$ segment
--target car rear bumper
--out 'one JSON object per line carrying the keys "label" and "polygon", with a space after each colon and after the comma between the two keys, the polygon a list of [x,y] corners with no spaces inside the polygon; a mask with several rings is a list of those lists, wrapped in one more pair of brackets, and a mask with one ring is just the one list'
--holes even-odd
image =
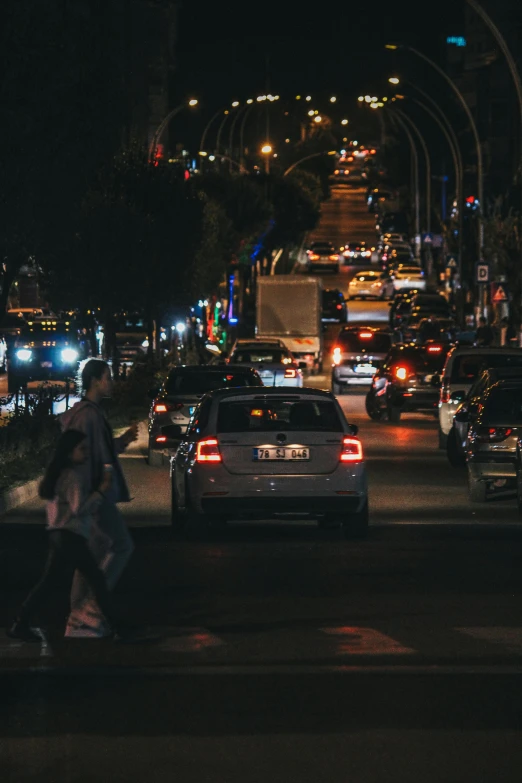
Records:
{"label": "car rear bumper", "polygon": [[219,516],[238,517],[245,515],[261,519],[270,516],[286,514],[300,514],[308,516],[321,516],[327,513],[338,515],[349,514],[361,510],[366,499],[366,495],[356,495],[339,497],[323,496],[315,496],[311,498],[296,497],[272,498],[245,497],[239,498],[201,498],[201,511],[206,514]]}
{"label": "car rear bumper", "polygon": [[395,393],[390,401],[392,405],[400,408],[405,411],[431,411],[436,412],[438,409],[439,395],[438,391],[434,393],[432,391],[426,392],[417,392]]}
{"label": "car rear bumper", "polygon": [[515,455],[511,456],[491,456],[484,453],[479,455],[468,455],[467,463],[470,474],[475,480],[493,479],[500,478],[516,478],[516,468]]}

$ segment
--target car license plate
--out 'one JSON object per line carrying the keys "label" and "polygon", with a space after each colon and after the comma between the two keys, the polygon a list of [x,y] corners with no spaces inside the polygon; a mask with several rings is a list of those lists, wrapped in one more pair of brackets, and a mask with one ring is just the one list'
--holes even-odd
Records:
{"label": "car license plate", "polygon": [[44,368],[52,368],[53,365],[52,362],[48,361],[45,361],[41,362],[41,367]]}
{"label": "car license plate", "polygon": [[282,447],[266,448],[258,447],[253,449],[253,461],[305,461],[310,459],[310,452],[308,448],[304,447]]}
{"label": "car license plate", "polygon": [[376,372],[377,368],[370,364],[359,364],[354,366],[354,372],[359,373],[372,373],[372,374]]}

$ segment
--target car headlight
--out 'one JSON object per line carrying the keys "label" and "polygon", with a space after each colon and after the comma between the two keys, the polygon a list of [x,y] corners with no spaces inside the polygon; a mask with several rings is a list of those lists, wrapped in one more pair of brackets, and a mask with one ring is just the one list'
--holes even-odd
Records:
{"label": "car headlight", "polygon": [[19,349],[16,353],[17,358],[21,361],[29,361],[32,357],[32,352],[30,349],[22,348],[24,349]]}
{"label": "car headlight", "polygon": [[75,349],[69,348],[64,348],[61,353],[61,357],[63,362],[71,363],[78,359],[78,353]]}

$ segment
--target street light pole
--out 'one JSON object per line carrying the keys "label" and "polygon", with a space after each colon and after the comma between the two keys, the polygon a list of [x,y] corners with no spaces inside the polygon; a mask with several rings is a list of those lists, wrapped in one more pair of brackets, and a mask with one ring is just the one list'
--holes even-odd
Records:
{"label": "street light pole", "polygon": [[[150,164],[154,161],[159,142],[163,133],[171,119],[183,109],[185,108],[186,104],[182,103],[169,112],[163,120],[159,124],[153,135],[151,142],[150,142],[148,154]],[[198,101],[192,98],[188,103],[189,106],[193,106],[197,105]]]}
{"label": "street light pole", "polygon": [[430,234],[431,228],[431,164],[428,149],[424,139],[417,126],[408,115],[395,107],[394,110],[401,118],[407,122],[414,131],[422,147],[425,159],[426,177],[426,231]]}
{"label": "street light pole", "polygon": [[313,158],[325,155],[334,155],[338,153],[335,149],[331,151],[327,151],[315,153],[306,156],[300,159],[289,166],[284,172],[282,176],[287,176],[292,170],[303,162]]}
{"label": "street light pole", "polygon": [[412,136],[407,125],[399,115],[403,112],[391,112],[391,116],[403,129],[408,139],[410,147],[414,182],[415,198],[415,232],[416,236],[415,249],[415,256],[419,259],[420,251],[420,242],[417,242],[417,236],[420,240],[420,209],[419,186],[419,173],[417,149]]}
{"label": "street light pole", "polygon": [[217,119],[222,113],[224,109],[219,109],[211,118],[205,127],[202,134],[199,146],[199,151],[204,151],[206,137],[210,128],[216,118]]}

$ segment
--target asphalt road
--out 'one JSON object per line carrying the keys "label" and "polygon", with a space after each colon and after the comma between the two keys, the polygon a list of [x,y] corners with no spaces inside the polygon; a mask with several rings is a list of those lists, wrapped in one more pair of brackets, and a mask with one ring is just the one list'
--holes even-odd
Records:
{"label": "asphalt road", "polygon": [[[514,498],[506,494],[481,506],[468,502],[464,471],[451,468],[437,446],[435,418],[419,414],[404,415],[399,425],[369,421],[364,411],[364,388],[339,398],[349,420],[358,423],[369,470],[371,529],[367,542],[346,542],[338,530],[320,530],[311,522],[236,523],[198,543],[175,540],[170,535],[168,466],[149,468],[144,459],[144,438],[122,458],[134,500],[124,510],[138,548],[115,593],[118,604],[133,622],[147,624],[160,633],[160,641],[146,647],[117,647],[109,641],[63,641],[59,636],[67,601],[58,596],[48,613],[49,644],[20,646],[0,635],[0,780],[117,781],[285,781],[440,783],[519,783],[522,764],[520,685],[522,680],[521,555],[522,529]],[[23,506],[0,521],[0,617],[5,624],[38,575],[46,547],[40,503]],[[340,231],[350,228],[355,200],[351,192],[331,208]],[[386,318],[386,303],[352,303],[350,318]],[[309,379],[311,385],[329,388],[328,374]],[[329,327],[328,340],[332,341],[337,327]]]}

